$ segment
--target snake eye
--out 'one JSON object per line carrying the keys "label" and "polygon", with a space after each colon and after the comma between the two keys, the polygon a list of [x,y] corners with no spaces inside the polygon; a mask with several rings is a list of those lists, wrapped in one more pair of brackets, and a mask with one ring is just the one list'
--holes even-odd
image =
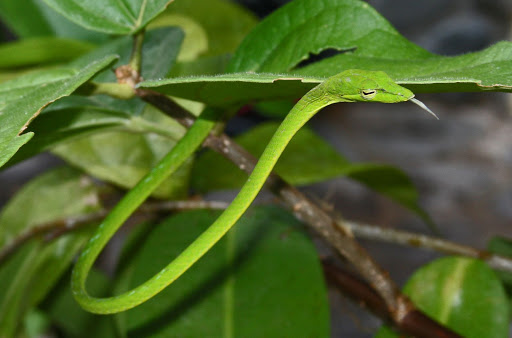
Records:
{"label": "snake eye", "polygon": [[374,98],[377,92],[376,90],[372,90],[368,89],[370,90],[363,90],[361,91],[361,95],[363,99],[369,100]]}

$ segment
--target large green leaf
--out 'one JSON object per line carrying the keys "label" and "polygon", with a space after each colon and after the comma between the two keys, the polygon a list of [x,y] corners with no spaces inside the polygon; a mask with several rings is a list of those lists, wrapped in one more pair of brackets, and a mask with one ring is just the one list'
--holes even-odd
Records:
{"label": "large green leaf", "polygon": [[489,91],[512,92],[512,42],[500,42],[479,52],[469,53],[453,57],[432,56],[426,59],[411,59],[401,58],[397,59],[377,57],[371,57],[351,55],[338,55],[303,68],[295,72],[303,75],[329,76],[350,68],[361,68],[369,70],[383,70],[398,83],[410,89],[415,93],[428,92],[468,92]]}
{"label": "large green leaf", "polygon": [[[35,239],[21,247],[16,253],[0,266],[0,337],[13,337],[22,317],[34,306],[41,301],[68,266],[81,246],[87,239],[89,235],[87,230],[71,235],[65,236],[50,244],[44,245],[41,239]],[[100,208],[98,192],[92,180],[85,177],[78,171],[68,168],[60,168],[39,176],[22,188],[3,210],[0,216],[0,246],[4,246],[21,234],[38,224],[96,211]]]}
{"label": "large green leaf", "polygon": [[46,36],[53,36],[84,40],[94,42],[104,42],[108,37],[108,35],[88,30],[70,21],[50,8],[41,0],[2,0],[0,3],[0,17],[5,24],[7,24],[12,31],[21,38],[26,38]]}
{"label": "large green leaf", "polygon": [[360,56],[377,56],[384,58],[396,59],[429,58],[432,54],[417,46],[403,37],[377,12],[365,2],[357,0],[295,0],[280,8],[262,21],[246,38],[238,48],[228,68],[229,72],[279,72],[288,71],[312,54],[318,54],[326,49],[333,49]]}
{"label": "large green leaf", "polygon": [[113,34],[133,34],[141,29],[153,18],[163,11],[172,0],[146,0],[142,1],[126,0],[90,0],[86,1],[74,0],[42,0],[70,20],[88,29]]}
{"label": "large green leaf", "polygon": [[[430,225],[434,224],[418,203],[418,192],[406,174],[394,167],[386,165],[370,163],[351,163],[340,155],[328,144],[307,128],[302,128],[291,141],[276,165],[275,171],[291,184],[296,185],[310,184],[341,176],[347,176],[392,199],[414,212]],[[213,151],[209,151],[204,153],[196,160],[192,174],[192,187],[201,192],[223,189],[233,189],[241,187],[247,179],[247,175],[231,162]],[[266,123],[258,126],[236,138],[237,142],[255,156],[259,157],[277,129],[279,124],[275,123]]]}
{"label": "large green leaf", "polygon": [[40,64],[70,61],[85,53],[90,51],[94,47],[91,44],[76,40],[48,37],[40,37],[17,41],[0,45],[0,68],[19,67],[23,67],[32,66]]}
{"label": "large green leaf", "polygon": [[0,167],[15,154],[17,150],[34,135],[30,132],[23,134],[28,125],[40,112],[46,105],[62,97],[69,95],[77,88],[114,61],[117,56],[112,55],[97,59],[85,59],[80,62],[75,62],[66,67],[26,75],[0,84]]}
{"label": "large green leaf", "polygon": [[[329,337],[329,317],[325,286],[320,265],[313,245],[299,229],[297,222],[291,215],[277,208],[255,208],[247,217],[243,217],[232,230],[197,263],[174,283],[151,300],[121,315],[125,316],[128,335],[137,337]],[[179,214],[168,219],[152,231],[134,259],[131,286],[137,286],[157,272],[190,243],[214,221],[218,213],[206,211],[195,211]]]}
{"label": "large green leaf", "polygon": [[[86,311],[77,303],[72,294],[69,284],[71,277],[71,272],[64,275],[54,289],[40,306],[51,320],[52,324],[56,326],[61,330],[66,333],[66,337],[87,338],[85,337],[106,338],[117,337],[114,327],[114,317],[94,314]],[[87,283],[88,289],[92,294],[98,297],[106,296],[110,290],[112,282],[105,274],[93,268],[90,272]]]}
{"label": "large green leaf", "polygon": [[183,77],[144,81],[137,86],[143,88],[149,88],[163,93],[169,95],[180,97],[191,100],[203,102],[209,105],[222,106],[226,106],[232,104],[264,100],[272,100],[290,98],[294,99],[299,98],[312,88],[325,80],[323,77],[309,77],[260,73],[243,73],[239,74],[227,74],[207,76],[197,76]]}
{"label": "large green leaf", "polygon": [[[140,83],[140,87],[148,87],[170,95],[174,95],[215,105],[225,105],[256,100],[273,100],[281,98],[297,99],[326,78],[347,69],[353,68],[385,71],[398,83],[411,89],[414,93],[448,91],[512,91],[512,42],[501,42],[483,51],[454,57],[444,57],[432,54],[406,40],[391,25],[366,3],[358,0],[295,0],[277,10],[258,25],[244,40],[231,60],[228,71],[235,74],[217,76],[185,77]],[[302,68],[299,64],[313,54],[317,54],[328,49],[340,50],[340,54]]]}
{"label": "large green leaf", "polygon": [[[485,263],[473,259],[458,257],[447,257],[435,261],[419,269],[408,281],[403,292],[408,295],[418,307],[428,315],[465,337],[485,338],[508,337],[509,327],[509,305],[503,287],[495,274]],[[376,337],[400,337],[387,329],[382,329]]]}

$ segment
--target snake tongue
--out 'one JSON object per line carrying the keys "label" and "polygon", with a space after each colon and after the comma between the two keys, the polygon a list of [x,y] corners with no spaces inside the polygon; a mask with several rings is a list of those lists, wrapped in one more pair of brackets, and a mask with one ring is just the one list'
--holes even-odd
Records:
{"label": "snake tongue", "polygon": [[421,101],[414,98],[412,98],[408,100],[414,103],[432,115],[437,119],[439,120],[438,116],[432,111],[422,102]]}

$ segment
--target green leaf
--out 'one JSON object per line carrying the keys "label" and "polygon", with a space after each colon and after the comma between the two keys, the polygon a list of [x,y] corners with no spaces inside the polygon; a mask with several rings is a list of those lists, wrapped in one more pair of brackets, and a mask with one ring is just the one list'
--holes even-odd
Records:
{"label": "green leaf", "polygon": [[[70,98],[60,105],[53,106],[41,116],[46,117],[35,124],[34,131],[41,132],[38,144],[21,154],[19,159],[50,146],[56,146],[53,151],[68,162],[94,176],[126,188],[130,188],[169,151],[183,134],[185,130],[174,121],[137,98],[130,100],[118,100],[102,96],[85,99],[81,98]],[[161,76],[167,73],[174,63],[183,35],[180,29],[167,27],[149,31],[146,35],[143,50],[142,76],[149,78]],[[165,198],[185,196],[188,185],[189,169],[190,161],[155,191],[154,196]],[[124,37],[101,47],[84,58],[95,58],[112,52],[120,55],[119,65],[128,62],[131,49],[131,37]],[[112,72],[106,71],[94,78],[98,82],[115,80]],[[52,122],[56,128],[52,133]],[[65,140],[70,142],[61,144]]]}
{"label": "green leaf", "polygon": [[[512,240],[508,238],[496,236],[489,241],[487,246],[489,251],[491,253],[507,257],[512,259]],[[507,271],[501,271],[497,270],[496,273],[504,284],[509,294],[512,294],[512,273]]]}
{"label": "green leaf", "polygon": [[[34,139],[14,156],[7,165],[12,165],[64,141],[88,135],[92,133],[115,128],[133,132],[153,132],[176,139],[180,138],[185,130],[170,118],[165,118],[162,113],[146,112],[146,104],[139,99],[125,100],[118,100],[103,96],[95,96],[87,98],[72,96],[60,100],[43,110],[42,114],[28,127],[27,132],[35,134]],[[149,78],[161,76],[167,73],[174,63],[183,35],[179,28],[163,28],[153,30],[147,33],[143,49],[143,56],[142,75]],[[95,50],[81,58],[82,60],[100,58],[110,54],[119,54],[120,59],[115,66],[127,63],[130,55],[132,42],[129,36],[113,41]],[[114,82],[115,77],[109,68],[95,77],[96,82],[107,81]],[[37,83],[36,79],[31,79],[28,83]],[[19,93],[23,93],[24,88],[22,85]],[[159,115],[155,122],[154,115]],[[165,59],[159,56],[166,54]]]}
{"label": "green leaf", "polygon": [[190,61],[179,62],[173,67],[171,71],[168,75],[170,77],[186,77],[194,75],[196,76],[203,75],[210,75],[219,74],[223,72],[230,59],[230,54],[222,54],[218,55],[209,57],[203,57]]}
{"label": "green leaf", "polygon": [[[245,217],[197,263],[174,283],[152,299],[124,314],[129,335],[139,337],[219,337],[223,336],[246,337],[329,337],[329,317],[326,293],[322,272],[314,246],[298,228],[297,221],[288,213],[279,208],[255,208]],[[152,231],[134,259],[131,286],[137,286],[162,268],[212,223],[219,213],[209,211],[193,211],[179,214],[168,219]]]}
{"label": "green leaf", "polygon": [[184,32],[185,36],[183,43],[178,56],[178,61],[188,61],[196,59],[201,54],[207,51],[208,47],[208,40],[207,33],[200,24],[188,17],[165,12],[150,22],[147,28],[148,30],[160,27],[177,26],[181,28]]}
{"label": "green leaf", "polygon": [[73,23],[54,11],[43,2],[39,0],[2,0],[0,3],[0,17],[5,24],[20,38],[28,38],[46,36],[53,36],[67,38],[84,40],[97,43],[102,42],[108,39],[108,35],[87,30]]}
{"label": "green leaf", "polygon": [[14,155],[18,149],[32,137],[33,133],[21,134],[32,120],[36,117],[45,106],[58,99],[71,94],[77,88],[103,69],[111,64],[117,57],[111,55],[97,60],[83,60],[89,62],[76,62],[64,67],[54,70],[41,71],[35,74],[28,74],[16,79],[9,81],[0,84],[0,166],[6,163],[8,159]]}
{"label": "green leaf", "polygon": [[[116,337],[114,326],[114,316],[97,315],[86,311],[80,307],[73,297],[69,285],[71,274],[69,273],[64,275],[44,302],[40,306],[51,320],[53,324],[66,333],[66,336],[73,337]],[[112,283],[110,279],[98,270],[93,268],[88,277],[87,287],[94,296],[101,297],[106,296],[110,290]]]}
{"label": "green leaf", "polygon": [[[140,86],[154,89],[166,94],[178,96],[207,103],[211,105],[224,105],[237,104],[260,100],[297,99],[326,78],[347,69],[353,68],[385,71],[398,83],[417,93],[423,92],[458,91],[512,91],[512,42],[501,42],[482,51],[454,57],[444,57],[429,53],[405,39],[382,17],[365,2],[354,0],[295,0],[282,7],[266,18],[246,37],[231,60],[227,71],[234,74],[218,76],[187,77],[144,82]],[[334,49],[343,53],[301,68],[300,62],[327,49]]]}
{"label": "green leaf", "polygon": [[[25,314],[42,300],[69,265],[77,252],[89,236],[90,230],[86,230],[70,235],[64,236],[49,244],[44,244],[42,237],[34,239],[24,245],[12,256],[0,266],[0,336],[4,337],[13,336]],[[5,245],[38,224],[96,211],[100,208],[98,192],[92,180],[85,177],[78,171],[68,168],[60,168],[41,175],[23,187],[2,211],[0,215],[0,247]],[[73,199],[68,198],[73,195]]]}
{"label": "green leaf", "polygon": [[[509,329],[509,305],[503,288],[499,280],[494,273],[485,263],[473,259],[458,257],[449,257],[436,260],[416,271],[407,283],[403,292],[408,295],[418,307],[428,315],[465,337],[485,338],[498,337],[507,337]],[[381,336],[377,333],[377,337],[393,337],[388,334]]]}
{"label": "green leaf", "polygon": [[398,59],[426,58],[433,55],[410,42],[398,33],[381,15],[365,2],[354,0],[295,0],[280,8],[267,17],[247,36],[237,50],[228,69],[229,72],[278,72],[289,71],[312,54],[318,54],[326,49],[333,49],[351,54],[365,56],[378,56],[382,58]]}
{"label": "green leaf", "polygon": [[[310,184],[332,178],[340,175],[340,171],[345,169],[350,163],[338,154],[333,148],[308,128],[302,128],[291,141],[276,165],[275,171],[291,184],[298,185]],[[192,176],[192,187],[201,192],[224,189],[233,189],[241,187],[247,179],[247,174],[232,163],[214,151],[206,151],[196,160]],[[235,141],[256,157],[260,156],[278,127],[280,123],[268,122],[259,125],[245,133],[235,138]]]}
{"label": "green leaf", "polygon": [[284,74],[266,74],[245,73],[241,74],[227,74],[208,76],[195,76],[142,81],[137,87],[152,89],[168,95],[180,97],[187,99],[207,103],[205,104],[216,106],[226,106],[234,104],[240,104],[254,101],[284,99],[288,98],[297,99],[317,85],[325,80],[325,78],[319,77],[314,77],[292,76]]}
{"label": "green leaf", "polygon": [[[153,134],[136,134],[125,132],[108,131],[91,135],[56,146],[51,151],[73,165],[82,169],[94,177],[113,183],[124,188],[131,188],[152,168],[156,165],[161,158],[174,147],[175,143],[168,138]],[[161,198],[182,198],[187,196],[190,171],[192,160],[188,159],[171,177],[166,180],[153,192],[153,196]]]}
{"label": "green leaf", "polygon": [[[0,217],[0,245],[3,246],[23,232],[36,225],[67,217],[74,216],[95,211],[100,207],[96,187],[93,181],[78,171],[67,167],[63,167],[48,172],[32,180],[21,189],[17,193],[2,210]],[[73,195],[73,199],[68,198]]]}
{"label": "green leaf", "polygon": [[482,91],[505,92],[512,92],[512,42],[500,42],[481,51],[452,57],[433,56],[426,59],[387,58],[346,55],[335,56],[299,70],[295,73],[307,76],[312,73],[316,76],[328,76],[352,68],[360,68],[368,70],[383,70],[399,84],[404,86],[416,93],[429,92],[477,92]]}
{"label": "green leaf", "polygon": [[42,0],[47,4],[70,20],[88,29],[111,34],[119,34],[130,35],[140,30],[153,18],[163,11],[172,0],[153,0],[141,1],[119,0],[90,0],[86,2],[77,0]]}
{"label": "green leaf", "polygon": [[[291,141],[276,165],[275,171],[289,183],[293,185],[304,185],[322,181],[344,175],[351,178],[392,199],[415,213],[432,227],[433,223],[427,214],[418,204],[418,193],[410,179],[400,170],[394,167],[386,165],[369,163],[351,163],[339,154],[328,144],[307,128],[302,128]],[[240,188],[247,179],[247,175],[231,162],[213,151],[209,151],[202,154],[195,162],[192,174],[192,187],[201,192],[206,192],[214,190]],[[280,124],[271,122],[260,125],[236,138],[235,141],[255,156],[259,157]]]}
{"label": "green leaf", "polygon": [[45,36],[50,36],[53,34],[53,30],[50,25],[50,23],[46,21],[39,8],[34,0],[2,0],[0,3],[0,16],[3,22],[12,29],[12,31],[22,38],[26,37]]}
{"label": "green leaf", "polygon": [[17,41],[0,45],[0,68],[19,67],[25,67],[48,63],[54,63],[70,61],[87,52],[91,51],[93,47],[91,44],[75,40],[50,37],[40,37]]}
{"label": "green leaf", "polygon": [[163,22],[168,18],[178,15],[181,17],[187,17],[201,25],[204,29],[207,35],[207,50],[203,55],[208,56],[234,52],[242,40],[251,29],[256,25],[257,21],[256,17],[251,13],[242,7],[232,1],[220,0],[190,0],[186,1],[175,1],[154,21]]}

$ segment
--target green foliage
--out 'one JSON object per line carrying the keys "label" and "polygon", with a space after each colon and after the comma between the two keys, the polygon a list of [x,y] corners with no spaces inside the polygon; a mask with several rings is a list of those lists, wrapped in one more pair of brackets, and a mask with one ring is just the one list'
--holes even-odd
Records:
{"label": "green foliage", "polygon": [[[289,213],[274,207],[259,207],[240,220],[236,227],[219,242],[205,256],[170,287],[140,306],[119,315],[123,318],[129,337],[197,337],[204,336],[265,337],[329,337],[329,318],[326,291],[317,254],[311,242],[301,231],[300,224]],[[131,261],[129,288],[139,285],[157,272],[168,263],[169,258],[177,255],[215,220],[219,212],[195,211],[176,215],[166,220],[149,234]]]}
{"label": "green foliage", "polygon": [[22,145],[29,141],[34,134],[30,132],[22,134],[32,119],[36,117],[45,106],[54,101],[70,94],[100,71],[112,64],[117,56],[112,55],[97,59],[86,59],[72,63],[68,66],[53,70],[43,71],[33,74],[29,74],[13,80],[0,84],[0,140],[0,167],[12,157]]}
{"label": "green foliage", "polygon": [[0,17],[18,37],[23,38],[42,37],[44,36],[49,37],[56,36],[64,38],[78,39],[93,42],[103,42],[108,39],[108,35],[91,31],[84,28],[70,21],[49,7],[42,0],[2,0],[0,3]]}
{"label": "green foliage", "polygon": [[[66,270],[77,252],[88,238],[89,229],[69,235],[64,236],[50,244],[44,243],[43,238],[37,238],[27,243],[4,263],[0,267],[0,336],[5,337],[14,336],[22,318],[36,305],[43,299],[62,274]],[[78,171],[68,168],[61,168],[46,173],[36,178],[19,191],[16,195],[2,211],[0,215],[0,242],[3,246],[9,243],[21,234],[42,223],[96,211],[100,207],[97,189],[91,180]],[[73,199],[68,198],[73,195]]]}
{"label": "green foliage", "polygon": [[143,28],[149,21],[163,11],[172,0],[131,1],[127,0],[110,0],[106,2],[103,0],[90,0],[86,2],[75,0],[44,0],[46,4],[60,13],[70,20],[88,29],[113,34],[132,34]]}
{"label": "green foliage", "polygon": [[[453,57],[434,55],[404,38],[366,2],[354,0],[293,0],[259,23],[250,12],[226,0],[149,0],[145,1],[0,0],[0,18],[21,40],[0,46],[0,167],[8,167],[48,149],[77,169],[61,168],[39,176],[19,191],[0,214],[0,248],[39,224],[99,210],[100,192],[87,175],[129,190],[183,137],[186,128],[137,97],[128,100],[90,93],[96,83],[114,86],[117,79],[111,69],[131,62],[133,35],[145,30],[141,52],[143,81],[137,88],[158,91],[179,100],[179,104],[197,116],[206,104],[232,111],[243,105],[256,103],[265,113],[282,118],[299,98],[327,78],[347,69],[383,70],[398,83],[416,92],[511,91],[512,43],[503,41],[481,51]],[[39,335],[54,324],[67,336],[159,336],[324,337],[329,335],[329,318],[325,287],[317,254],[295,219],[281,209],[266,207],[253,210],[230,233],[169,288],[141,306],[118,315],[98,317],[82,311],[72,299],[67,278],[59,280],[89,236],[88,228],[47,243],[42,237],[30,240],[0,265],[0,337]],[[484,337],[507,336],[510,307],[501,283],[510,286],[510,274],[500,273],[501,282],[482,262],[460,258],[449,258],[433,262],[417,271],[404,289],[421,309],[465,336]],[[349,162],[306,127],[295,136],[274,170],[293,185],[310,184],[343,175],[359,182],[407,207],[431,225],[430,217],[418,205],[418,194],[408,177],[397,168],[378,164]],[[122,257],[122,262],[113,282],[95,270],[88,286],[99,296],[119,293],[140,284],[169,262],[213,222],[218,212],[193,211],[168,218],[150,232],[145,228],[133,233]],[[198,193],[239,187],[245,182],[247,175],[215,153],[208,151],[190,159],[152,194],[160,198],[187,198],[190,184]],[[259,157],[278,125],[266,122],[235,139],[254,155]],[[510,256],[510,242],[496,238],[488,244],[491,251]],[[328,49],[340,51],[337,55],[303,66],[303,61]],[[377,336],[396,336],[391,330],[383,328]]]}
{"label": "green foliage", "polygon": [[[404,288],[404,293],[408,295],[421,310],[441,323],[446,325],[464,337],[508,337],[509,325],[509,305],[503,287],[496,275],[485,263],[473,259],[458,257],[448,257],[439,259],[424,266],[414,273]],[[400,337],[387,328],[380,331],[376,337]]]}
{"label": "green foliage", "polygon": [[[100,338],[114,337],[118,334],[113,316],[102,316],[89,313],[84,310],[77,304],[72,295],[69,286],[70,273],[67,273],[55,286],[50,295],[42,305],[41,303],[41,308],[47,315],[53,324],[55,325],[68,336],[80,338],[84,338],[93,336]],[[93,269],[88,280],[88,286],[95,295],[106,296],[110,292],[112,285],[111,280],[100,271]]]}
{"label": "green foliage", "polygon": [[19,67],[33,66],[48,63],[55,63],[59,62],[70,61],[90,51],[94,48],[92,44],[74,40],[51,37],[41,37],[21,40],[16,42],[6,43],[0,47],[0,68]]}

